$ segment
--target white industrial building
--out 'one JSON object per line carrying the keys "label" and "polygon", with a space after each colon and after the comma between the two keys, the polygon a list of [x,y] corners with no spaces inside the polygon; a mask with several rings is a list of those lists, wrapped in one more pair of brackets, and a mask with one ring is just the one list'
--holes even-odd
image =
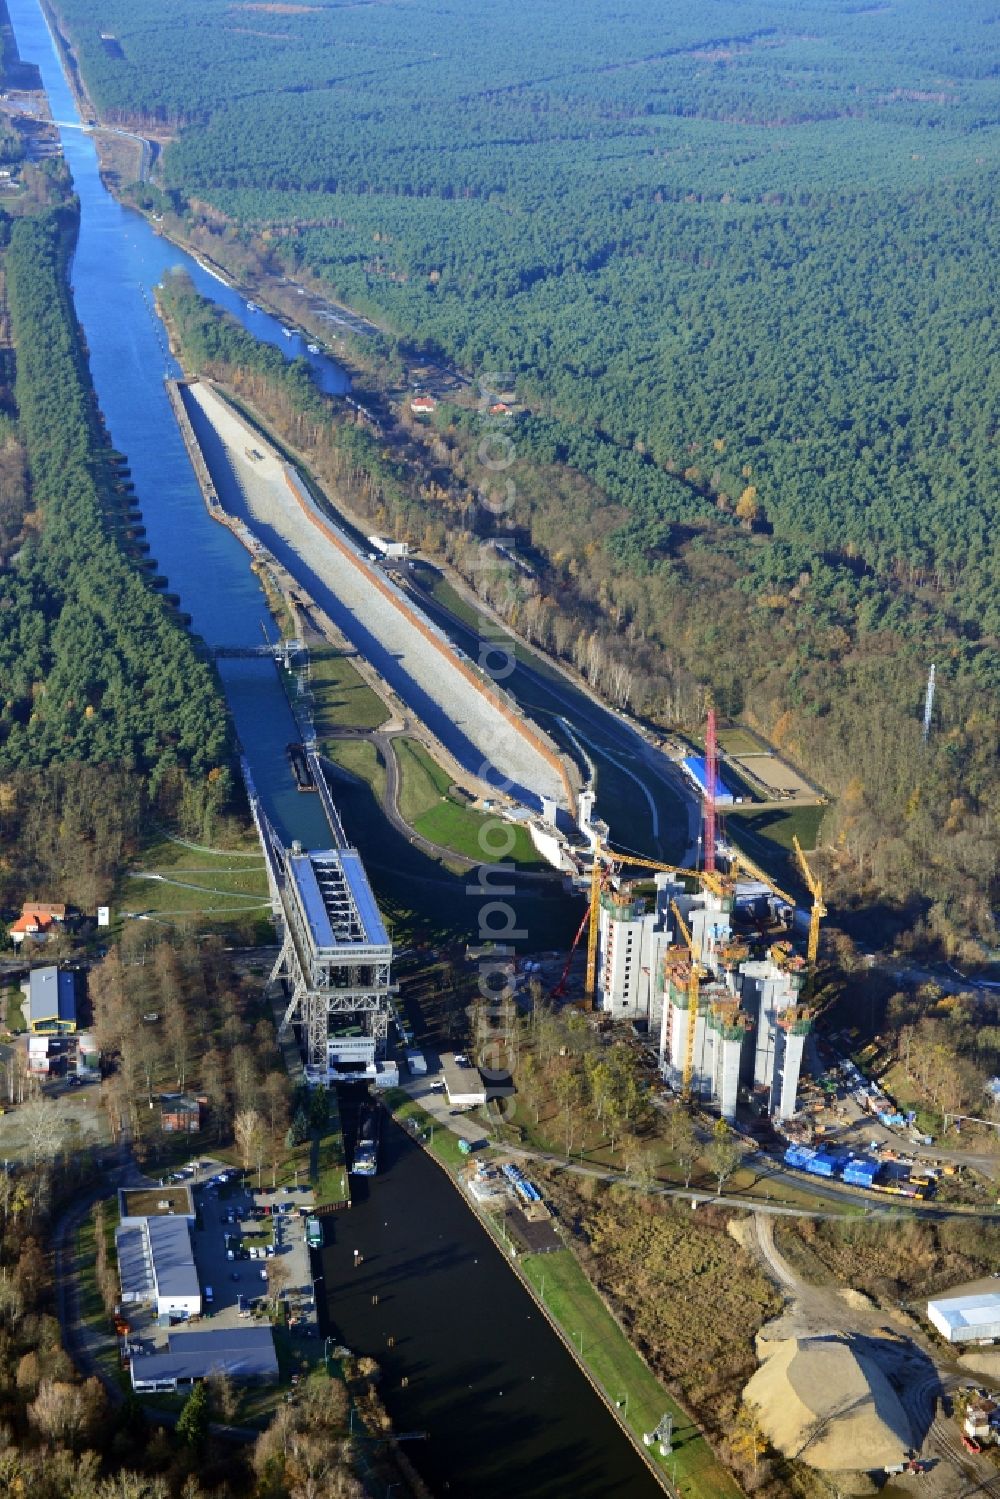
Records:
{"label": "white industrial building", "polygon": [[[688,1049],[689,1025],[694,1024],[691,1089],[694,1096],[716,1103],[725,1119],[734,1119],[740,1087],[761,1096],[769,1112],[785,1120],[794,1114],[805,1035],[810,1027],[810,1013],[799,1003],[806,965],[784,944],[773,947],[766,958],[750,961],[748,947],[732,931],[735,887],[722,876],[713,887],[691,894],[669,874],[656,874],[653,902],[636,896],[632,886],[623,882],[601,893],[597,953],[597,1006],[612,1018],[647,1022],[651,1036],[658,1036],[662,1075],[677,1089],[681,1086]],[[698,973],[696,1010],[690,1015],[693,961]],[[681,921],[691,938],[690,947],[681,927]]]}
{"label": "white industrial building", "polygon": [[985,1342],[1000,1340],[1000,1294],[991,1290],[961,1296],[929,1301],[927,1307],[928,1320],[950,1344],[970,1341]]}
{"label": "white industrial building", "polygon": [[125,1220],[116,1231],[115,1239],[119,1268],[122,1305],[153,1305],[158,1316],[191,1317],[201,1314],[202,1300],[187,1217],[167,1215]]}

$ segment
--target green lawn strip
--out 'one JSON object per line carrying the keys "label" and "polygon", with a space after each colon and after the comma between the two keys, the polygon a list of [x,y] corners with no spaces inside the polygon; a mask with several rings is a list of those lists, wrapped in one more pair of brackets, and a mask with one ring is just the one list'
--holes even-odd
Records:
{"label": "green lawn strip", "polygon": [[15,1033],[25,1031],[26,1025],[23,1010],[24,997],[19,985],[13,984],[4,989],[6,1025],[9,1031]]}
{"label": "green lawn strip", "polygon": [[[493,829],[496,820],[486,814],[480,814],[449,800],[440,803],[413,821],[414,830],[428,840],[471,858],[492,862],[495,856],[488,851],[510,843],[510,852],[505,856],[521,867],[544,868],[549,866],[535,848],[526,828],[505,824],[502,836]],[[488,824],[491,830],[484,843],[482,832]],[[510,830],[509,839],[506,831],[508,826]]]}
{"label": "green lawn strip", "polygon": [[350,1200],[349,1183],[340,1117],[335,1092],[330,1090],[330,1117],[327,1130],[316,1140],[309,1142],[311,1146],[310,1161],[311,1165],[310,1180],[313,1186],[317,1206],[337,1204]]}
{"label": "green lawn strip", "polygon": [[[380,802],[384,796],[386,780],[386,772],[375,745],[367,740],[334,740],[325,743],[325,752],[329,758],[370,787]],[[336,781],[333,788],[335,800],[337,799]]]}
{"label": "green lawn strip", "polygon": [[386,1104],[396,1119],[423,1141],[438,1160],[453,1171],[460,1166],[467,1164],[468,1160],[459,1149],[458,1138],[454,1132],[437,1121],[402,1089],[388,1089],[383,1095]]}
{"label": "green lawn strip", "polygon": [[717,736],[719,747],[730,755],[749,755],[766,753],[766,746],[749,731],[741,726],[719,730]]}
{"label": "green lawn strip", "polygon": [[394,743],[400,774],[399,806],[404,819],[412,825],[418,817],[436,807],[447,795],[452,782],[450,776],[440,767],[417,741],[409,738],[399,738]]}
{"label": "green lawn strip", "polygon": [[676,1471],[680,1493],[712,1499],[739,1494],[739,1489],[693,1423],[672,1398],[626,1338],[569,1249],[548,1254],[523,1256],[518,1262],[541,1302],[579,1352],[582,1343],[582,1361],[612,1403],[628,1400],[626,1424],[641,1443],[643,1433],[652,1430],[666,1412],[673,1415],[676,1451],[670,1458],[661,1458],[655,1446],[648,1449],[651,1457],[669,1475]]}
{"label": "green lawn strip", "polygon": [[[365,682],[351,661],[349,652],[329,645],[310,645],[309,652],[310,667],[309,684],[313,700],[313,719],[317,737],[321,740],[333,729],[348,727],[373,730],[386,722],[390,714],[384,702]],[[297,686],[293,674],[283,672],[282,676],[293,708],[297,700]]]}
{"label": "green lawn strip", "polygon": [[826,808],[821,805],[797,805],[786,808],[755,811],[752,807],[728,809],[726,815],[728,830],[742,842],[744,838],[749,852],[757,858],[756,849],[766,853],[768,846],[777,851],[788,851],[792,849],[792,837],[797,836],[802,846],[807,852],[815,847]]}
{"label": "green lawn strip", "polygon": [[225,923],[236,917],[251,915],[269,901],[266,874],[258,844],[231,851],[196,849],[160,836],[146,845],[136,859],[133,868],[147,874],[161,875],[163,879],[145,879],[126,876],[116,892],[117,912],[128,911],[151,916],[199,915]]}
{"label": "green lawn strip", "polygon": [[807,805],[756,811],[752,808],[729,808],[726,812],[726,831],[731,841],[746,852],[773,879],[794,894],[798,889],[803,904],[807,903],[808,897],[792,846],[793,835],[797,836],[801,845],[807,852],[816,847],[826,806]]}
{"label": "green lawn strip", "polygon": [[[476,859],[493,858],[484,848],[481,836],[484,828],[496,822],[494,818],[474,810],[449,794],[452,783],[451,777],[416,740],[400,737],[393,744],[400,770],[400,787],[399,800],[401,815],[414,830],[429,841]],[[511,848],[506,856],[522,866],[541,867],[545,864],[536,850],[526,829],[510,825]],[[492,833],[489,841],[496,847],[497,837]]]}
{"label": "green lawn strip", "polygon": [[[95,1224],[89,1212],[77,1229],[75,1241],[76,1260],[75,1269],[78,1292],[78,1312],[80,1321],[89,1335],[87,1343],[90,1352],[105,1374],[125,1391],[131,1390],[130,1375],[121,1367],[116,1340],[97,1284]],[[114,1232],[118,1222],[117,1199],[112,1198],[105,1201],[105,1231],[111,1264],[115,1265]]]}

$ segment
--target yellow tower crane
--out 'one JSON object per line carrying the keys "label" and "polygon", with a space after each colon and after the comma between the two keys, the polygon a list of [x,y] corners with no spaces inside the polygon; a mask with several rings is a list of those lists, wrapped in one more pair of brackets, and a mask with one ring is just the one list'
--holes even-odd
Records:
{"label": "yellow tower crane", "polygon": [[675,901],[671,901],[671,908],[689,953],[687,1027],[683,1062],[680,1094],[682,1102],[689,1103],[691,1098],[691,1086],[694,1064],[694,1055],[701,981],[707,972],[696,959],[693,937]]}
{"label": "yellow tower crane", "polygon": [[815,966],[818,957],[821,919],[828,914],[822,895],[822,882],[812,872],[797,837],[793,836],[793,845],[803,877],[812,897],[812,901],[807,949],[807,957],[809,964]]}
{"label": "yellow tower crane", "polygon": [[585,998],[585,1008],[593,1009],[596,991],[597,951],[599,927],[600,896],[603,886],[603,874],[615,867],[635,867],[701,878],[697,871],[639,856],[627,856],[604,848],[600,840],[596,838],[593,853],[593,862],[591,872],[589,922]]}
{"label": "yellow tower crane", "polygon": [[730,863],[732,877],[737,877],[740,871],[744,872],[767,886],[775,896],[795,910],[796,906],[796,901],[794,897],[779,886],[772,877],[768,874],[747,855],[741,848],[733,853]]}
{"label": "yellow tower crane", "polygon": [[604,853],[600,838],[595,838],[591,874],[589,920],[587,958],[586,983],[584,1000],[585,1008],[593,1009],[596,987],[596,973],[600,895],[602,886],[603,862]]}

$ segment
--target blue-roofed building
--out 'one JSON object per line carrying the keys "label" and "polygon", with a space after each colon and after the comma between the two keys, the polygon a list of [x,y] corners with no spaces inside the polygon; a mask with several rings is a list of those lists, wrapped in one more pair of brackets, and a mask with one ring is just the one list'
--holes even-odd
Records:
{"label": "blue-roofed building", "polygon": [[194,1256],[188,1219],[184,1216],[166,1215],[133,1219],[121,1225],[115,1233],[123,1302],[147,1303],[154,1307],[158,1316],[196,1317],[202,1310],[201,1292]]}
{"label": "blue-roofed building", "polygon": [[170,1391],[190,1386],[216,1372],[223,1372],[242,1383],[276,1383],[278,1379],[278,1364],[271,1327],[260,1327],[187,1331],[170,1334],[166,1350],[131,1357],[131,1376],[135,1391]]}
{"label": "blue-roofed building", "polygon": [[[681,761],[682,767],[703,798],[706,794],[708,777],[706,761],[703,756],[688,756]],[[731,789],[727,787],[721,775],[717,774],[715,801],[717,806],[733,805],[737,799]]]}
{"label": "blue-roofed building", "polygon": [[77,975],[75,971],[62,969],[53,964],[31,970],[27,987],[26,1017],[28,1030],[35,1033],[70,1034],[77,1030]]}

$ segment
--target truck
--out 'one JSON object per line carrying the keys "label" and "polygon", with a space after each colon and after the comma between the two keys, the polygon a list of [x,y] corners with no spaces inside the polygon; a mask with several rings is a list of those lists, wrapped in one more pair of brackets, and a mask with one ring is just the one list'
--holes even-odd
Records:
{"label": "truck", "polygon": [[421,1076],[426,1075],[428,1069],[426,1059],[422,1053],[415,1049],[406,1049],[405,1054],[405,1061],[411,1076]]}
{"label": "truck", "polygon": [[311,1216],[306,1219],[305,1239],[307,1246],[311,1249],[321,1249],[323,1244],[323,1235],[322,1226],[318,1218]]}

